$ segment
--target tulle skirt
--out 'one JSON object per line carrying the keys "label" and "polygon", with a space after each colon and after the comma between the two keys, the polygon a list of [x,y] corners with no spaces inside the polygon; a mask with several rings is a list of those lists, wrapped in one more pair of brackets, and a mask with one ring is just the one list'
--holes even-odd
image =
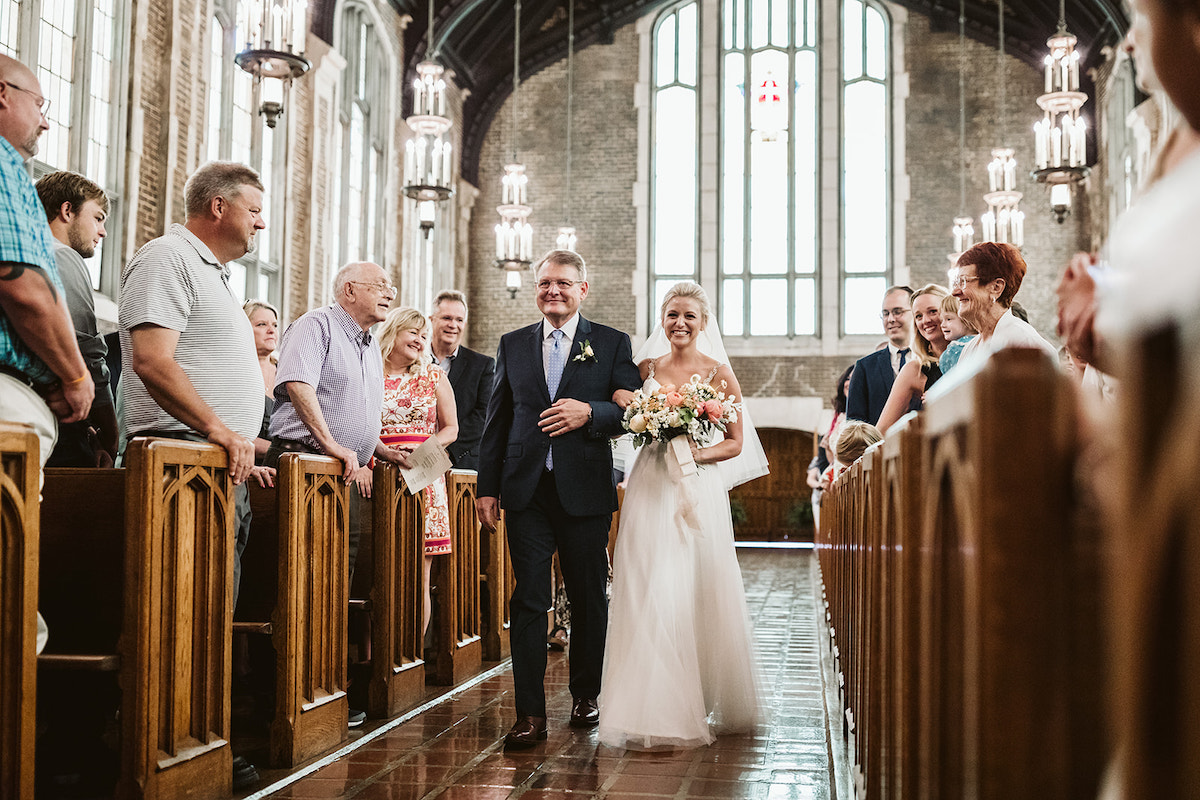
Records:
{"label": "tulle skirt", "polygon": [[642,448],[628,481],[614,557],[612,590],[601,693],[599,738],[602,744],[633,749],[710,745],[717,733],[752,730],[759,716],[759,681],[753,658],[744,589],[734,547],[728,495],[718,470],[710,466],[678,482],[667,445],[655,443]]}

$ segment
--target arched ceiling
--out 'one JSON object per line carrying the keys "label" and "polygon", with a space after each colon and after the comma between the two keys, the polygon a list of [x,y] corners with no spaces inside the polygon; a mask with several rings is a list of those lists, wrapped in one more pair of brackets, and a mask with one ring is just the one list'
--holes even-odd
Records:
{"label": "arched ceiling", "polygon": [[[483,138],[499,108],[512,90],[514,4],[509,0],[436,0],[434,27],[437,58],[455,73],[455,84],[470,91],[463,110],[462,174],[469,182],[478,183],[478,160]],[[567,55],[567,0],[522,0],[520,76],[523,80]],[[1039,68],[1046,53],[1046,39],[1056,30],[1059,17],[1059,0],[1005,0],[1005,50]],[[1116,43],[1129,24],[1120,0],[1066,0],[1065,14],[1068,29],[1078,37],[1084,68],[1098,64],[1102,45]],[[575,0],[575,48],[579,50],[593,44],[611,42],[617,29],[676,0]],[[426,58],[428,0],[388,0],[397,12],[413,18],[406,31],[406,74],[411,81],[417,63]],[[998,37],[998,17],[996,0],[966,0],[966,34],[995,47]],[[902,6],[931,19],[934,30],[958,31],[958,2],[954,0],[895,0]],[[334,0],[320,0],[320,5],[331,9]]]}

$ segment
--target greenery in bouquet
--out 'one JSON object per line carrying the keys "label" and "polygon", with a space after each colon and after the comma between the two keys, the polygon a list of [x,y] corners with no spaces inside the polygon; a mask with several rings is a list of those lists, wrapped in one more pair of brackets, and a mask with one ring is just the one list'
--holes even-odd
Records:
{"label": "greenery in bouquet", "polygon": [[693,375],[689,382],[679,386],[665,385],[651,392],[641,389],[637,390],[624,414],[623,427],[633,434],[634,444],[639,447],[654,441],[666,441],[685,434],[694,442],[701,443],[708,441],[717,431],[726,432],[728,424],[737,421],[741,406],[736,397],[725,393],[726,383],[722,380],[720,390],[703,382],[699,375]]}

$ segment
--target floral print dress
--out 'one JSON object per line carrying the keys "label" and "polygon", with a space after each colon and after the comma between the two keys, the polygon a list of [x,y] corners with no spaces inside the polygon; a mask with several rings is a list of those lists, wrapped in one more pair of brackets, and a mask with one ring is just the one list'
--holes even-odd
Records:
{"label": "floral print dress", "polygon": [[[446,378],[436,364],[425,364],[417,371],[385,376],[381,441],[390,446],[419,444],[437,431],[437,384]],[[425,518],[424,554],[429,555],[446,554],[451,552],[447,491],[445,477],[441,476],[424,490]]]}

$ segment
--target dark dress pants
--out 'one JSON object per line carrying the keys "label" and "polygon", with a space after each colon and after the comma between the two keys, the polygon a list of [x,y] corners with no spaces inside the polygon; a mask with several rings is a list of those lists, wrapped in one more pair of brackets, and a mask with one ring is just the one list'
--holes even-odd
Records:
{"label": "dark dress pants", "polygon": [[606,590],[608,569],[607,546],[611,515],[571,516],[561,504],[552,472],[544,472],[530,504],[522,510],[506,510],[505,517],[510,557],[516,581],[510,605],[511,628],[510,633],[517,716],[546,716],[544,680],[547,661],[547,612],[552,605],[551,584],[552,557],[557,550],[571,610],[571,640],[569,658],[571,695],[577,699],[594,699],[599,695],[608,613]]}

